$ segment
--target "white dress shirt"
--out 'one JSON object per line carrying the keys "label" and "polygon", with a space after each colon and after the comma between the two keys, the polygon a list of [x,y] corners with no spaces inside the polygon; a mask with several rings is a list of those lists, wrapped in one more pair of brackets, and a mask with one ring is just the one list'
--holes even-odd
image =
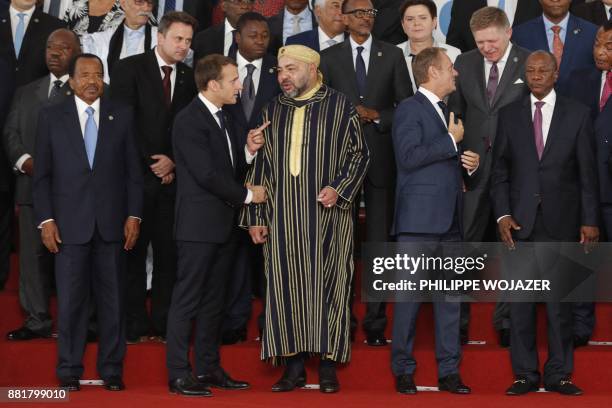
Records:
{"label": "white dress shirt", "polygon": [[163,66],[168,66],[172,67],[171,75],[170,76],[171,100],[172,100],[174,93],[174,89],[176,81],[176,64],[172,64],[172,65],[166,63],[159,54],[156,46],[155,49],[155,55],[157,59],[159,70],[162,79],[162,81],[165,75],[164,71],[162,69]]}
{"label": "white dress shirt", "polygon": [[[423,87],[418,87],[418,91],[426,97],[433,106],[442,121],[448,130],[448,126],[446,122],[446,119],[442,110],[438,104],[441,100],[437,95],[427,89]],[[457,145],[452,135],[449,132],[448,134],[450,138],[456,151],[459,151]]]}
{"label": "white dress shirt", "polygon": [[224,50],[223,52],[225,56],[228,56],[230,47],[231,47],[233,40],[233,32],[235,29],[229,22],[227,18],[224,21]]}
{"label": "white dress shirt", "polygon": [[552,27],[557,26],[561,27],[559,34],[561,40],[563,44],[565,44],[570,13],[569,11],[563,20],[557,24],[552,22],[543,14],[543,20],[544,22],[546,35],[549,48],[548,51],[553,52],[554,32],[552,31]]}
{"label": "white dress shirt", "polygon": [[[547,140],[550,127],[553,115],[556,98],[556,94],[554,88],[548,95],[541,100],[544,104],[541,109],[542,111],[542,130],[544,146],[546,145]],[[536,110],[535,102],[540,102],[532,93],[530,97],[531,101],[531,105],[532,121]]]}
{"label": "white dress shirt", "polygon": [[[81,38],[83,53],[91,53],[97,55],[102,61],[104,69],[104,81],[110,84],[110,74],[107,62],[110,46],[110,42],[117,29],[84,34]],[[126,58],[130,56],[140,54],[145,52],[145,32],[146,26],[142,26],[139,30],[133,30],[124,25],[123,43],[120,55],[120,59]],[[151,27],[151,49],[157,45],[157,27]]]}
{"label": "white dress shirt", "polygon": [[[498,62],[497,60],[498,76],[498,83],[500,82],[506,65],[509,58],[509,55],[513,45],[510,42],[504,54]],[[484,63],[485,77],[484,79],[485,87],[488,80],[493,63],[493,62],[489,61],[484,57]]]}
{"label": "white dress shirt", "polygon": [[238,50],[236,61],[238,65],[238,70],[240,82],[244,85],[244,81],[248,73],[246,65],[251,64],[255,66],[255,70],[253,72],[252,77],[254,88],[254,93],[257,94],[259,84],[260,80],[262,66],[263,62],[263,58],[258,59],[250,62],[245,59]]}
{"label": "white dress shirt", "polygon": [[[296,15],[289,12],[285,6],[284,11],[283,24],[283,44],[285,44],[287,38],[293,35],[306,31],[312,30],[312,13],[309,8],[310,7],[305,7],[301,12]],[[299,18],[299,31],[295,34],[293,30],[294,24],[294,18]]]}
{"label": "white dress shirt", "polygon": [[75,95],[75,100],[80,124],[80,128],[84,139],[84,135],[86,123],[89,117],[88,113],[86,112],[87,108],[92,107],[94,110],[94,120],[97,128],[99,128],[99,122],[100,112],[99,114],[100,106],[100,98],[97,99],[90,105]]}
{"label": "white dress shirt", "polygon": [[[202,101],[209,111],[213,117],[218,126],[221,127],[221,125],[217,113],[222,108],[217,107],[214,103],[210,102],[202,93],[198,93],[198,98]],[[225,134],[232,164],[234,163],[231,140],[229,135],[226,130]],[[245,145],[245,157],[248,164],[252,163],[252,162],[256,155],[250,155]],[[253,198],[253,194],[251,190],[247,188],[247,195],[244,202],[246,204],[250,204]]]}
{"label": "white dress shirt", "polygon": [[365,48],[360,52],[365,64],[366,74],[367,74],[369,66],[369,61],[372,44],[372,35],[370,35],[368,39],[362,44],[356,43],[351,36],[349,39],[352,51],[353,61],[354,67],[356,70],[356,61],[358,54],[357,47],[361,46],[361,47]]}
{"label": "white dress shirt", "polygon": [[17,10],[12,6],[9,7],[9,12],[11,23],[12,37],[14,42],[15,38],[16,30],[20,20],[18,13],[25,13],[24,20],[24,36],[27,29],[30,21],[33,14],[35,10],[35,7],[33,7],[28,10],[22,12]]}
{"label": "white dress shirt", "polygon": [[[413,58],[411,50],[410,40],[396,45],[402,50],[404,55],[407,65],[413,90],[417,89],[416,83],[414,77],[412,63]],[[461,50],[457,48],[450,45],[439,43],[434,37],[433,47],[443,48],[448,56],[454,64],[457,57],[461,54]]]}
{"label": "white dress shirt", "polygon": [[[556,101],[556,94],[554,88],[548,95],[541,100],[544,104],[541,109],[542,111],[542,127],[543,141],[545,147],[546,145],[551,124],[555,105]],[[532,93],[530,96],[531,105],[532,123],[536,110],[535,102],[540,102]],[[497,219],[497,223],[499,223],[501,219],[502,219],[511,215],[509,214],[501,216]]]}
{"label": "white dress shirt", "polygon": [[320,26],[316,29],[318,30],[319,46],[320,51],[322,51],[330,47],[329,40],[334,40],[337,44],[343,42],[345,38],[345,34],[341,33],[336,36],[332,38],[328,37],[326,33],[322,30]]}
{"label": "white dress shirt", "polygon": [[[505,0],[504,10],[512,27],[514,19],[517,7],[518,0]],[[500,0],[487,0],[487,6],[492,7],[498,7]]]}

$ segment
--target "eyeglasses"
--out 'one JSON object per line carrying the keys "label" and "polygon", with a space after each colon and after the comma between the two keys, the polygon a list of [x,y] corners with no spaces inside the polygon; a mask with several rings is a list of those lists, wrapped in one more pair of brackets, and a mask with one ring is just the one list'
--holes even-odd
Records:
{"label": "eyeglasses", "polygon": [[371,18],[375,18],[379,10],[375,9],[356,9],[342,14],[351,14],[360,19]]}

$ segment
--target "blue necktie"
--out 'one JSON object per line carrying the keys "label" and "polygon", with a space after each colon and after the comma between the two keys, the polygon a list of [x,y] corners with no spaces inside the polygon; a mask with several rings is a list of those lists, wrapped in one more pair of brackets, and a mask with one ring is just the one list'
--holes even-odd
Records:
{"label": "blue necktie", "polygon": [[170,11],[175,11],[176,5],[176,0],[165,0],[164,9],[164,15]]}
{"label": "blue necktie", "polygon": [[85,110],[88,116],[87,121],[85,126],[84,139],[85,147],[90,168],[93,168],[93,164],[94,160],[97,141],[98,135],[98,129],[95,121],[94,114],[94,109],[91,107],[89,107]]}
{"label": "blue necktie", "polygon": [[505,11],[505,0],[499,0],[498,7],[500,9]]}
{"label": "blue necktie", "polygon": [[359,45],[357,48],[358,55],[357,53],[355,68],[359,94],[361,99],[365,98],[366,84],[366,70],[365,63],[362,56],[362,52],[365,48]]}
{"label": "blue necktie", "polygon": [[16,29],[15,33],[14,44],[15,54],[18,59],[20,51],[23,41],[25,33],[25,23],[24,19],[26,15],[25,13],[18,13],[17,15],[19,19]]}

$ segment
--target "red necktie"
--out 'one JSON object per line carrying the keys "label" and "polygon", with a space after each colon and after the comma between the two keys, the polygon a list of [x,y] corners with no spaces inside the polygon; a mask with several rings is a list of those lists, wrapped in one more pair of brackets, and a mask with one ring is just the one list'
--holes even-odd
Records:
{"label": "red necktie", "polygon": [[164,76],[162,80],[164,95],[165,102],[167,107],[171,107],[171,73],[173,69],[171,66],[162,66],[161,68],[164,73]]}
{"label": "red necktie", "polygon": [[612,71],[608,71],[607,76],[606,74],[606,79],[601,96],[599,107],[602,112],[604,108],[609,99],[612,94]]}
{"label": "red necktie", "polygon": [[552,52],[555,57],[557,61],[558,68],[560,69],[562,58],[564,45],[560,37],[561,26],[554,26],[551,28],[554,34],[553,43],[553,48]]}

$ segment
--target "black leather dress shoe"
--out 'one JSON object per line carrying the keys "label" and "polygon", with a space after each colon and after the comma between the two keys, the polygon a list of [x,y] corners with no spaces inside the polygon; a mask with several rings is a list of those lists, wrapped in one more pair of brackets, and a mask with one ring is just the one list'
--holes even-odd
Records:
{"label": "black leather dress shoe", "polygon": [[70,392],[80,391],[80,385],[79,378],[77,377],[68,377],[64,378],[60,378],[59,381],[59,387],[66,390]]}
{"label": "black leather dress shoe", "polygon": [[369,333],[366,339],[367,345],[375,347],[386,346],[387,344],[387,340],[384,335],[383,333]]}
{"label": "black leather dress shoe", "polygon": [[527,394],[529,392],[533,392],[538,391],[538,385],[524,378],[518,378],[506,391],[506,395],[514,396]]}
{"label": "black leather dress shoe", "polygon": [[239,390],[251,388],[248,382],[237,380],[232,379],[224,370],[220,369],[213,373],[197,376],[198,381],[210,387],[219,388],[229,390]]}
{"label": "black leather dress shoe", "polygon": [[183,378],[176,379],[169,382],[169,392],[188,396],[207,397],[212,396],[212,393],[208,387],[204,384],[199,382],[194,376],[190,375]]}
{"label": "black leather dress shoe", "polygon": [[545,384],[545,390],[552,392],[557,392],[563,395],[576,396],[582,395],[583,391],[569,380],[561,380],[557,383],[549,384]]}
{"label": "black leather dress shoe", "polygon": [[335,366],[319,366],[319,388],[320,392],[325,393],[335,393],[339,391],[340,387],[338,379],[336,374],[336,370]]}
{"label": "black leather dress shoe", "polygon": [[104,387],[106,390],[113,391],[122,391],[125,389],[125,385],[121,377],[119,376],[112,376],[114,377],[110,377],[104,381]]}
{"label": "black leather dress shoe", "polygon": [[510,347],[510,329],[502,329],[498,331],[499,339],[499,343],[501,347],[506,348]]}
{"label": "black leather dress shoe", "polygon": [[47,338],[52,337],[50,333],[46,334],[38,333],[33,331],[26,327],[21,327],[21,328],[11,331],[7,333],[7,340],[16,341],[22,341],[43,338]]}
{"label": "black leather dress shoe", "polygon": [[88,330],[87,333],[87,342],[90,343],[97,342],[98,340],[98,335],[96,331],[92,330]]}
{"label": "black leather dress shoe", "polygon": [[469,387],[462,383],[460,376],[457,374],[451,374],[438,380],[438,387],[440,391],[448,391],[455,394],[470,394],[471,390]]}
{"label": "black leather dress shoe", "polygon": [[304,387],[306,384],[306,373],[304,369],[299,374],[293,374],[290,370],[286,369],[282,376],[272,387],[272,392],[286,392],[294,390],[297,387]]}
{"label": "black leather dress shoe", "polygon": [[574,335],[573,340],[573,345],[575,348],[580,347],[582,347],[588,345],[589,341],[589,337],[587,336],[582,336]]}
{"label": "black leather dress shoe", "polygon": [[398,393],[412,395],[417,393],[417,389],[413,379],[413,375],[409,374],[404,374],[396,377],[396,389]]}
{"label": "black leather dress shoe", "polygon": [[223,333],[221,340],[222,345],[231,345],[245,341],[247,337],[246,329],[240,329],[238,330],[230,330]]}

